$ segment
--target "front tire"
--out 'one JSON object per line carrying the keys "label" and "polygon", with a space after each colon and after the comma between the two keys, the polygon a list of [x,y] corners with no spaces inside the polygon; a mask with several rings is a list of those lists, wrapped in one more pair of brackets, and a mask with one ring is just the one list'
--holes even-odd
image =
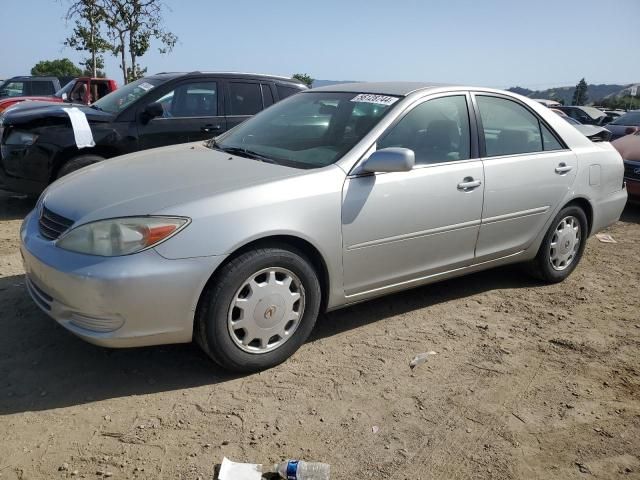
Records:
{"label": "front tire", "polygon": [[205,289],[198,310],[195,329],[195,338],[206,353],[217,363],[225,369],[238,372],[255,372],[278,365],[294,354],[309,336],[315,324],[321,304],[321,289],[317,274],[311,264],[302,253],[290,248],[269,247],[248,251],[224,265]]}
{"label": "front tire", "polygon": [[559,283],[568,277],[576,267],[582,257],[586,244],[588,232],[588,221],[584,212],[579,206],[569,206],[562,209],[553,220],[544,238],[537,255],[530,265],[530,271],[537,278],[547,283]]}
{"label": "front tire", "polygon": [[80,155],[69,160],[62,165],[57,174],[56,179],[58,179],[68,174],[92,164],[105,160],[102,156],[94,155]]}

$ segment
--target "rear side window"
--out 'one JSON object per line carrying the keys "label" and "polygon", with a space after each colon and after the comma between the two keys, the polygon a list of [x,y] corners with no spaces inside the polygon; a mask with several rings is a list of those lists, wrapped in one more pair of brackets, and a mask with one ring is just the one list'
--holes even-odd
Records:
{"label": "rear side window", "polygon": [[254,83],[231,82],[229,85],[230,91],[230,115],[254,115],[263,109],[262,98],[262,94],[260,84]]}
{"label": "rear side window", "polygon": [[261,85],[263,97],[264,108],[266,108],[270,106],[274,103],[274,100],[270,85],[266,84]]}
{"label": "rear side window", "polygon": [[486,157],[530,153],[562,149],[562,146],[551,132],[539,121],[538,117],[521,105],[511,100],[496,97],[484,96],[476,96],[477,101],[483,126],[486,152]]}
{"label": "rear side window", "polygon": [[285,98],[300,92],[301,91],[300,89],[279,84],[276,84],[277,89],[279,98],[281,100]]}
{"label": "rear side window", "polygon": [[31,95],[52,95],[56,92],[52,82],[44,81],[32,81],[31,84]]}

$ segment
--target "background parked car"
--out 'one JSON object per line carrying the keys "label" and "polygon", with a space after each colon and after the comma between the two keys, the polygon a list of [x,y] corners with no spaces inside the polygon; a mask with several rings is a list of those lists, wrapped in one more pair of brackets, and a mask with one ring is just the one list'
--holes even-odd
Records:
{"label": "background parked car", "polygon": [[604,112],[594,107],[582,106],[559,106],[553,107],[564,112],[569,116],[577,120],[582,124],[597,125],[601,125],[604,123],[607,116]]}
{"label": "background parked car", "polygon": [[627,190],[631,201],[640,201],[640,130],[634,134],[624,136],[611,143],[619,152],[623,158],[625,167],[624,174],[624,178],[627,184]]}
{"label": "background parked car", "polygon": [[634,110],[626,113],[607,125],[607,127],[612,133],[612,138],[615,139],[634,133],[640,130],[640,110]]}
{"label": "background parked car", "polygon": [[594,125],[585,125],[580,123],[580,122],[569,116],[561,110],[554,108],[550,109],[560,116],[566,121],[571,124],[584,135],[593,141],[611,141],[611,132],[605,127]]}
{"label": "background parked car", "polygon": [[17,76],[5,80],[0,86],[0,98],[8,97],[31,96],[48,96],[53,95],[62,88],[60,87],[73,79],[72,77],[36,76]]}
{"label": "background parked car", "polygon": [[18,103],[26,101],[33,101],[57,103],[64,102],[90,104],[105,96],[113,91],[117,90],[117,84],[114,80],[103,78],[79,77],[69,82],[52,96],[27,96],[7,97],[0,100],[0,114],[8,108]]}
{"label": "background parked car", "polygon": [[95,146],[80,149],[69,116],[63,109],[52,105],[17,107],[4,111],[0,133],[0,184],[3,189],[37,195],[53,180],[85,166],[109,158],[134,151],[210,138],[222,133],[283,98],[307,89],[303,83],[289,78],[253,74],[192,72],[188,73],[163,73],[147,77],[126,85],[89,106],[77,106],[85,115],[89,123]]}

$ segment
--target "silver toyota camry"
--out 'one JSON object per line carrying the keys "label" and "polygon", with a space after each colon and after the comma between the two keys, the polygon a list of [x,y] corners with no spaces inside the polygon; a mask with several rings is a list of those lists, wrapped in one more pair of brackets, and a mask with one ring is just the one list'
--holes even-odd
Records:
{"label": "silver toyota camry", "polygon": [[111,348],[195,341],[222,367],[238,371],[253,371],[274,366],[292,355],[310,334],[319,313],[401,290],[508,263],[527,262],[529,271],[545,282],[561,282],[578,266],[588,237],[618,220],[626,201],[622,158],[608,142],[593,143],[548,108],[516,94],[489,89],[408,83],[358,83],[315,89],[290,97],[213,140],[144,151],[95,164],[54,182],[43,194],[21,228],[21,239],[28,290],[36,304],[63,326],[86,341]]}

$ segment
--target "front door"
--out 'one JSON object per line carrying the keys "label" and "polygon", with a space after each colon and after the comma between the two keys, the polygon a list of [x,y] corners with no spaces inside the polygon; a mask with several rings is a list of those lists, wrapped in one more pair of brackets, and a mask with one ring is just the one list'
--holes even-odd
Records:
{"label": "front door", "polygon": [[467,95],[457,94],[430,99],[413,108],[384,134],[377,143],[376,148],[403,147],[414,151],[417,165],[409,172],[350,175],[344,186],[342,217],[345,294],[356,298],[377,291],[386,291],[395,285],[421,281],[425,277],[471,264],[474,259],[474,252],[482,211],[484,180],[483,165],[472,147]]}
{"label": "front door", "polygon": [[[218,88],[218,81],[196,79],[183,82],[168,92],[159,92],[155,95],[150,97],[148,103],[140,107],[138,118],[138,139],[139,149],[146,149],[168,145],[208,139],[218,135],[226,130],[226,120],[221,111],[221,100]],[[163,114],[144,123],[140,114],[148,104],[154,102],[160,103],[163,108]]]}
{"label": "front door", "polygon": [[546,222],[566,195],[576,177],[577,159],[573,152],[564,146],[548,125],[532,111],[522,104],[498,95],[476,94],[475,99],[480,115],[482,130],[481,142],[484,146],[485,193],[483,214],[476,254],[478,262],[519,252],[528,247],[542,230]]}

